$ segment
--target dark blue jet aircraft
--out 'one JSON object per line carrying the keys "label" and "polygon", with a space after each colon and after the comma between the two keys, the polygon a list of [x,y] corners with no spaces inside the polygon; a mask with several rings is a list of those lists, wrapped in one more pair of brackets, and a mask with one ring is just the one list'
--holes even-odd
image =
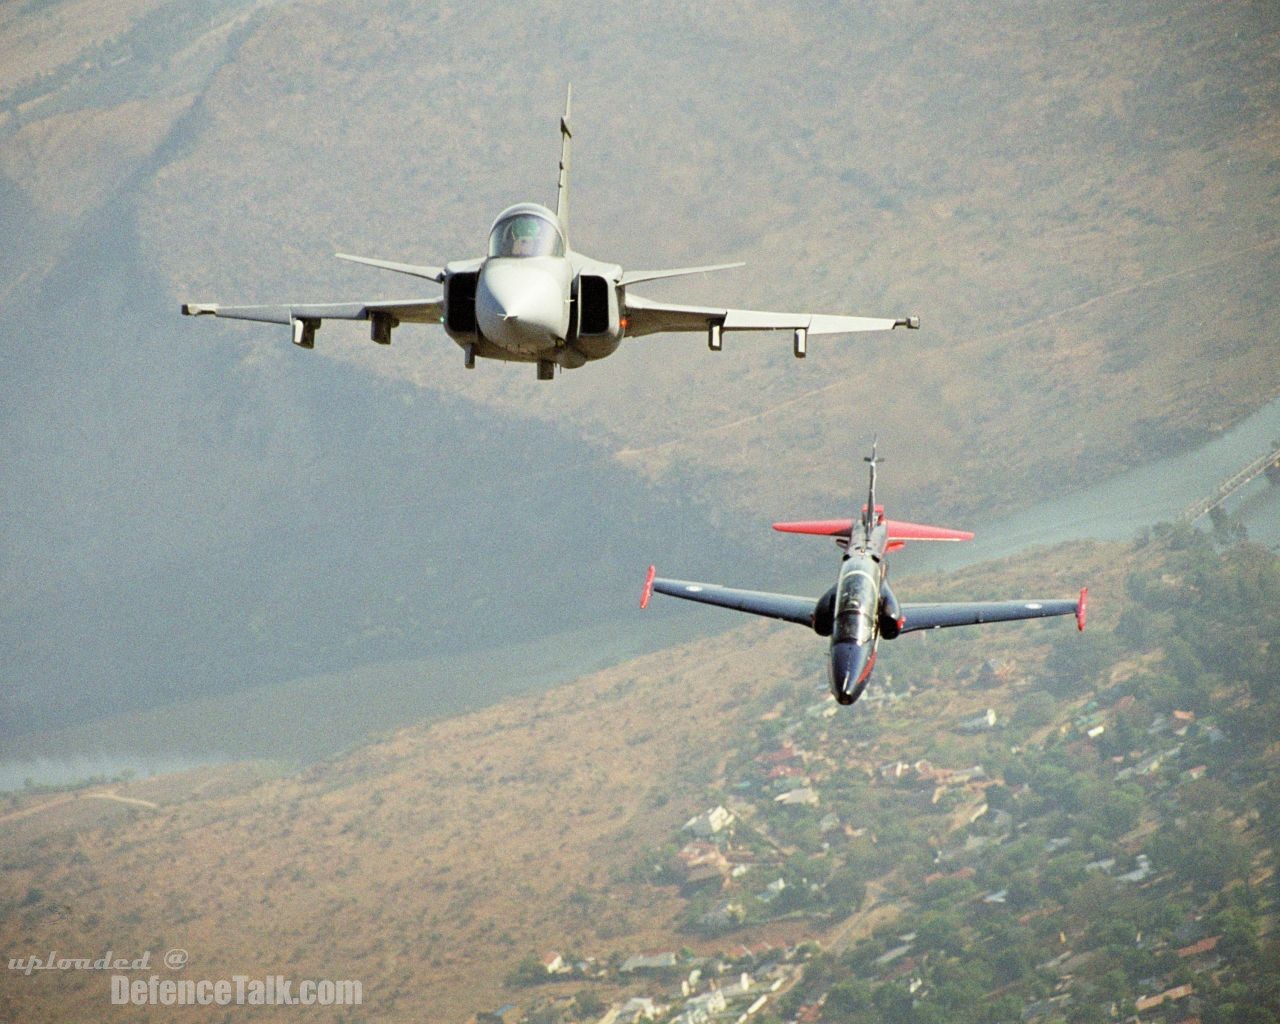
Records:
{"label": "dark blue jet aircraft", "polygon": [[1077,600],[1062,600],[900,604],[888,585],[886,553],[903,547],[908,540],[960,541],[972,539],[972,533],[886,519],[875,499],[877,456],[872,448],[868,499],[858,519],[773,524],[776,531],[833,536],[845,551],[835,585],[817,599],[744,590],[687,581],[655,578],[655,566],[649,567],[640,607],[645,608],[653,592],[810,626],[820,636],[830,636],[829,682],[833,695],[840,704],[853,704],[861,695],[872,673],[878,641],[920,630],[1074,614],[1079,630],[1085,627],[1088,588],[1082,588]]}

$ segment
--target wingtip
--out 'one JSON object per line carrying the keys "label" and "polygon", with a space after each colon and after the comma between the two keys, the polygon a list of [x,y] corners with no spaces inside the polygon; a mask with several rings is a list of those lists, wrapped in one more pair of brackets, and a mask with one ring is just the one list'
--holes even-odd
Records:
{"label": "wingtip", "polygon": [[656,573],[656,565],[652,564],[648,568],[642,593],[640,604],[642,610],[647,608],[652,594],[654,581]]}
{"label": "wingtip", "polygon": [[1088,599],[1088,587],[1082,587],[1080,593],[1077,605],[1076,619],[1079,632],[1085,631]]}
{"label": "wingtip", "polygon": [[189,306],[186,302],[181,305],[181,315],[187,316],[191,315],[190,313]]}

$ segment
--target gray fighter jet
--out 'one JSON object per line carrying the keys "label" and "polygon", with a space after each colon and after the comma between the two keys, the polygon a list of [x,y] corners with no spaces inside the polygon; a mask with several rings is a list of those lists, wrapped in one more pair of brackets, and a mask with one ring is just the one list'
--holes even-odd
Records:
{"label": "gray fighter jet", "polygon": [[568,238],[568,188],[571,150],[570,93],[560,125],[562,140],[556,211],[526,202],[504,209],[491,227],[487,256],[427,266],[342,254],[338,258],[442,284],[444,292],[438,297],[312,304],[235,306],[189,303],[182,305],[183,315],[205,315],[289,325],[294,345],[310,350],[322,320],[368,320],[372,341],[389,345],[393,328],[402,323],[439,323],[464,352],[464,365],[471,370],[477,358],[536,363],[538,380],[553,379],[556,368],[573,369],[612,354],[624,339],[666,332],[703,331],[712,351],[721,351],[723,331],[791,330],[795,357],[805,357],[808,335],[842,334],[920,326],[917,317],[880,318],[802,313],[782,313],[656,302],[635,294],[630,288],[643,282],[741,266],[737,264],[626,272],[618,265],[598,261],[572,250]]}

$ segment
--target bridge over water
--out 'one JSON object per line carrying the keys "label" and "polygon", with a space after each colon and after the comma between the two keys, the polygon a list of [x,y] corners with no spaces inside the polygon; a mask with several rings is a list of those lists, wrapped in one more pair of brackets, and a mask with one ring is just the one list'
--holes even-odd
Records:
{"label": "bridge over water", "polygon": [[1182,518],[1186,523],[1191,524],[1218,508],[1233,494],[1264,472],[1280,483],[1280,446],[1274,446],[1269,454],[1263,456],[1238,471],[1224,481],[1208,496],[1196,502],[1184,511]]}

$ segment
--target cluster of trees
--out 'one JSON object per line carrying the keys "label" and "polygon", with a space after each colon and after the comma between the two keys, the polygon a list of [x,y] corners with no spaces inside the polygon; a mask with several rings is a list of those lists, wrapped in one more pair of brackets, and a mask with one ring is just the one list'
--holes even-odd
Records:
{"label": "cluster of trees", "polygon": [[[1097,1024],[1134,1013],[1134,1000],[1157,985],[1194,984],[1196,1011],[1207,1024],[1259,1024],[1280,1014],[1277,944],[1261,923],[1276,917],[1280,884],[1259,867],[1280,857],[1280,797],[1274,788],[1280,695],[1280,559],[1255,546],[1213,552],[1170,529],[1154,543],[1140,541],[1126,589],[1128,601],[1113,633],[1053,642],[1042,690],[1025,696],[1027,722],[1069,721],[1084,694],[1108,714],[1106,732],[1087,745],[1055,731],[1043,747],[1015,755],[992,752],[988,772],[1003,782],[987,791],[990,808],[1012,814],[1017,827],[970,860],[974,873],[923,883],[924,872],[937,870],[926,857],[907,858],[898,871],[910,880],[908,913],[847,955],[815,960],[783,1009],[783,1016],[825,993],[824,1020],[857,1022],[994,1024],[1019,1020],[1025,1006],[1054,996],[1061,972],[1043,966],[1069,949],[1074,959],[1066,998],[1047,1015],[1076,1024]],[[1154,868],[1150,882],[1131,884],[1086,864],[1115,856],[1114,876],[1131,870],[1139,847]],[[1163,748],[1179,748],[1179,755],[1139,779],[1117,782],[1116,772]],[[1154,723],[1176,710],[1192,711],[1197,722],[1176,739]],[[908,970],[895,972],[875,959],[911,935]],[[1177,955],[1177,949],[1209,935],[1219,937],[1210,963]],[[1149,667],[1117,685],[1109,684],[1111,666],[1141,654]],[[1205,777],[1191,778],[1185,768],[1202,764]],[[988,817],[970,829],[992,833]],[[995,905],[981,898],[999,890]]]}
{"label": "cluster of trees", "polygon": [[[1051,1005],[1051,1018],[1077,1024],[1111,1021],[1156,985],[1194,983],[1198,1012],[1207,1024],[1253,1024],[1280,1009],[1274,942],[1260,923],[1276,913],[1276,882],[1255,883],[1259,863],[1280,852],[1280,794],[1273,785],[1280,706],[1280,559],[1247,545],[1216,552],[1172,529],[1136,546],[1123,609],[1114,630],[1053,639],[1039,687],[1021,695],[1003,734],[985,739],[981,760],[997,783],[985,791],[990,812],[967,829],[988,843],[978,855],[939,864],[936,851],[965,837],[937,832],[944,802],[928,807],[916,791],[875,785],[862,777],[834,775],[821,783],[821,808],[789,808],[758,800],[764,830],[798,852],[760,880],[786,879],[787,887],[765,907],[745,885],[737,893],[751,920],[799,910],[842,917],[863,904],[867,882],[891,872],[892,892],[908,906],[905,915],[843,957],[819,956],[776,1013],[782,1019],[824,993],[824,1020],[856,1022],[993,1024],[1016,1021],[1029,1003],[1061,996],[1059,970],[1043,967],[1070,949],[1074,958],[1066,1000]],[[807,733],[852,734],[866,722],[814,721],[795,731],[794,718],[810,694],[777,693],[793,713],[763,723],[728,772],[731,778],[759,780],[751,755]],[[1219,935],[1217,970],[1176,955],[1177,949],[1207,935]],[[875,843],[822,833],[819,822],[830,812],[875,832]],[[899,972],[874,962],[911,932],[908,970]],[[1074,720],[1081,714],[1102,714],[1107,729],[1087,742]],[[751,826],[739,822],[735,843],[755,844],[766,857],[777,853]],[[1153,869],[1149,881],[1127,882],[1115,877],[1135,869],[1139,849]],[[1117,774],[1176,748],[1165,764],[1118,780]],[[690,926],[721,895],[697,896],[690,907]],[[1194,713],[1194,724],[1172,736],[1174,710]],[[1060,723],[1039,746],[1022,746],[1034,729]],[[1113,685],[1112,669],[1121,662],[1144,666]]]}

